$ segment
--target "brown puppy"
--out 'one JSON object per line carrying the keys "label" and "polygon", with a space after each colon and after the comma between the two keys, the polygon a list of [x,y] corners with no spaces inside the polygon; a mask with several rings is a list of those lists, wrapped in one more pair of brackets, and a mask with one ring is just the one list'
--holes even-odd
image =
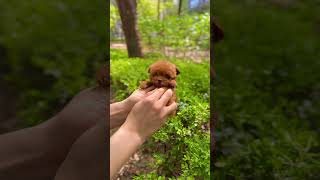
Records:
{"label": "brown puppy", "polygon": [[175,94],[176,84],[176,78],[179,73],[180,75],[180,73],[177,67],[173,64],[167,61],[162,60],[154,63],[149,66],[149,71],[148,69],[149,76],[149,80],[143,81],[141,82],[140,87],[142,90],[151,86],[155,86],[157,88],[164,88],[168,89],[168,88],[172,89],[173,93],[173,95],[170,100],[169,100],[167,105],[169,105],[177,101],[176,92]]}

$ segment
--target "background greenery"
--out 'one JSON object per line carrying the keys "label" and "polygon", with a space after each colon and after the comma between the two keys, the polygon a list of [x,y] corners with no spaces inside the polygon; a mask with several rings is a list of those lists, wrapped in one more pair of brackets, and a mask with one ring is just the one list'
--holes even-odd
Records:
{"label": "background greenery", "polygon": [[320,57],[320,21],[319,17],[320,7],[319,1],[274,1],[268,0],[256,1],[214,0],[214,15],[225,31],[225,39],[215,47],[215,68],[218,75],[213,87],[215,107],[219,113],[218,125],[215,133],[217,145],[216,161],[213,175],[213,179],[225,179],[233,177],[237,179],[319,179],[320,165],[319,109],[320,87],[319,81]]}
{"label": "background greenery", "polygon": [[[150,166],[155,170],[149,174],[144,174],[134,178],[139,179],[151,179],[158,178],[158,176],[175,178],[176,174],[182,178],[199,176],[209,178],[210,170],[210,138],[209,129],[205,130],[204,126],[208,126],[210,113],[209,106],[209,84],[210,78],[208,62],[198,64],[191,61],[183,61],[180,59],[173,59],[172,62],[177,65],[181,73],[177,78],[177,94],[179,105],[177,116],[170,118],[164,127],[153,136],[143,148],[150,148],[156,163]],[[149,53],[145,59],[129,59],[124,51],[111,49],[111,88],[115,91],[117,100],[121,100],[127,97],[131,93],[138,88],[141,81],[148,79],[148,66],[157,60],[161,59],[161,55],[150,55]],[[161,150],[165,146],[167,150]]]}
{"label": "background greenery", "polygon": [[108,40],[108,36],[106,32],[105,9],[106,5],[104,1],[96,0],[91,1],[81,0],[65,0],[45,1],[41,0],[25,1],[12,0],[8,1],[0,0],[0,46],[3,53],[1,60],[1,81],[5,82],[8,88],[16,93],[18,104],[18,117],[23,120],[23,126],[29,126],[34,125],[48,118],[52,115],[75,94],[82,89],[94,84],[94,76],[97,69],[106,59],[106,45]]}
{"label": "background greenery", "polygon": [[[146,47],[159,50],[168,47],[180,52],[195,50],[209,50],[210,24],[210,17],[208,4],[200,10],[192,10],[188,9],[188,1],[183,1],[183,6],[181,16],[178,15],[178,7],[172,0],[166,1],[160,1],[160,8],[158,12],[158,0],[139,0],[137,9],[138,13],[138,27],[142,40],[143,45]],[[123,37],[115,32],[121,32],[120,19],[115,3],[110,3],[110,37],[112,41],[123,41]]]}

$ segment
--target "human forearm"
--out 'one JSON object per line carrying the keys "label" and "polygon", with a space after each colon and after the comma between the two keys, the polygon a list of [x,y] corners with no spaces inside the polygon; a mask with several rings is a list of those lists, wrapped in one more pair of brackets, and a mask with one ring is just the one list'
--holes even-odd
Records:
{"label": "human forearm", "polygon": [[149,137],[155,132],[162,126],[164,125],[166,119],[172,112],[176,110],[176,103],[172,103],[171,105],[167,106],[166,105],[172,96],[172,92],[170,89],[166,91],[166,93],[164,89],[159,89],[145,99],[135,104],[128,115],[125,122],[119,129],[110,139],[110,178],[114,176],[129,158],[145,141]]}
{"label": "human forearm", "polygon": [[62,164],[57,173],[55,180],[86,180],[90,179],[101,180],[107,179],[107,175],[106,168],[108,164],[107,157],[108,156],[107,151],[108,143],[107,138],[107,132],[108,132],[105,121],[99,123],[95,126],[88,130],[81,136],[77,140],[72,146],[68,155],[65,160]]}
{"label": "human forearm", "polygon": [[77,138],[82,134],[84,130],[79,128],[71,127],[68,122],[63,116],[58,115],[40,124],[31,128],[21,129],[21,130],[6,134],[0,136],[0,142],[1,146],[0,151],[0,179],[8,179],[12,180],[29,179],[39,180],[48,179],[53,179],[57,170],[65,158],[70,148]]}
{"label": "human forearm", "polygon": [[85,131],[96,125],[97,122],[103,121],[105,124],[106,115],[109,110],[109,107],[106,108],[107,102],[106,93],[104,89],[100,88],[90,88],[82,91],[75,96],[57,115],[41,124],[34,127],[24,129],[10,133],[1,135],[0,138],[0,179],[20,180],[21,179],[42,179],[53,179],[54,176],[58,168],[64,160],[72,145]]}
{"label": "human forearm", "polygon": [[24,129],[14,132],[6,134],[0,136],[0,142],[1,146],[0,151],[0,179],[20,180],[21,179],[35,179],[33,180],[42,179],[52,179],[54,176],[56,170],[64,158],[60,155],[63,154],[63,149],[60,150],[56,148],[50,148],[52,142],[50,136],[46,133],[52,131],[48,129],[47,123],[44,123],[35,127]]}
{"label": "human forearm", "polygon": [[133,105],[128,102],[129,101],[124,100],[123,101],[117,102],[110,105],[110,129],[113,129],[122,125],[131,109]]}
{"label": "human forearm", "polygon": [[133,153],[136,152],[139,147],[143,144],[144,140],[136,133],[127,129],[123,126],[119,128],[119,130],[111,137],[110,142],[110,180],[119,170],[128,160]]}

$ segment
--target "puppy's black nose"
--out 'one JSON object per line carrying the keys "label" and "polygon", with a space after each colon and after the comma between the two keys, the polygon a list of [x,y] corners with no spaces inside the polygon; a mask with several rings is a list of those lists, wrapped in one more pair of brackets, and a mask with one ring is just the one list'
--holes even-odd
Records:
{"label": "puppy's black nose", "polygon": [[159,80],[158,79],[158,83],[161,83],[163,81]]}

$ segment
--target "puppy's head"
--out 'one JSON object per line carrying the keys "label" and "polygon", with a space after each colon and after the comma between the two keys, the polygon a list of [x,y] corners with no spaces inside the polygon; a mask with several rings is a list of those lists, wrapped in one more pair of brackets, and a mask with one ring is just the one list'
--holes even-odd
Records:
{"label": "puppy's head", "polygon": [[177,67],[173,64],[167,61],[158,61],[152,64],[151,64],[148,71],[150,75],[150,80],[154,86],[158,88],[161,87],[175,88],[176,86],[176,78],[179,73],[180,73]]}

